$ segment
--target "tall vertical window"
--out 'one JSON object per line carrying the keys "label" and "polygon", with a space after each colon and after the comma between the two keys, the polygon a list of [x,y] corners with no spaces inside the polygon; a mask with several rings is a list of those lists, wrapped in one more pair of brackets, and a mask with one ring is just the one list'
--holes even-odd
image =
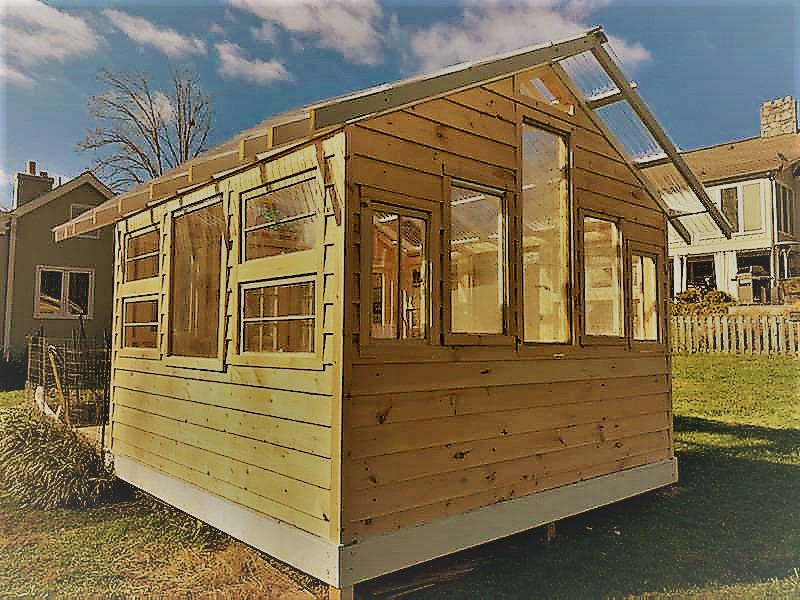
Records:
{"label": "tall vertical window", "polygon": [[218,357],[219,335],[221,277],[223,242],[226,229],[222,202],[217,202],[173,217],[170,322],[170,354],[193,357]]}
{"label": "tall vertical window", "polygon": [[593,336],[623,337],[624,333],[624,298],[622,268],[622,241],[620,233],[614,222],[587,216],[584,220],[583,242],[585,313],[585,334]]}
{"label": "tall vertical window", "polygon": [[738,187],[729,187],[720,189],[721,208],[723,213],[731,224],[733,231],[739,231],[738,194]]}
{"label": "tall vertical window", "polygon": [[428,335],[429,295],[428,284],[428,250],[427,246],[428,224],[424,214],[373,204],[371,229],[372,241],[371,317],[370,336],[375,339],[425,339]]}
{"label": "tall vertical window", "polygon": [[242,289],[242,352],[268,352],[314,352],[315,324],[315,281],[303,281],[294,283],[268,284],[263,283],[249,284]]}
{"label": "tall vertical window", "polygon": [[450,305],[451,319],[450,328],[453,333],[494,334],[504,334],[504,313],[507,300],[506,255],[504,208],[504,199],[501,193],[477,186],[473,187],[460,184],[452,184],[450,203]]}
{"label": "tall vertical window", "polygon": [[523,339],[527,342],[570,342],[568,299],[569,267],[569,215],[566,144],[563,137],[526,124],[523,128],[522,162],[522,201]]}
{"label": "tall vertical window", "polygon": [[87,318],[92,318],[93,306],[94,271],[90,269],[51,267],[39,266],[36,275],[37,282],[34,303],[34,318],[76,318],[80,316]]}
{"label": "tall vertical window", "polygon": [[316,212],[314,194],[319,192],[313,188],[319,185],[312,174],[309,178],[244,200],[244,237],[243,259],[247,260],[313,249],[316,242]]}
{"label": "tall vertical window", "polygon": [[757,231],[763,229],[761,193],[761,187],[758,182],[753,184],[746,184],[742,186],[742,197],[743,231]]}
{"label": "tall vertical window", "polygon": [[658,341],[658,312],[656,266],[655,259],[650,256],[633,254],[631,269],[633,328],[633,339],[644,341]]}
{"label": "tall vertical window", "polygon": [[154,229],[145,233],[128,236],[126,244],[125,269],[125,281],[132,281],[157,276],[159,272],[159,229]]}

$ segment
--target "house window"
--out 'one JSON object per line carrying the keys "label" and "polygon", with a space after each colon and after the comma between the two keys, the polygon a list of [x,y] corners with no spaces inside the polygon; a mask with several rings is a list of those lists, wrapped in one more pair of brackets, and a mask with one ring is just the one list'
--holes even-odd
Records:
{"label": "house window", "polygon": [[221,272],[224,247],[223,243],[226,230],[222,202],[216,202],[173,217],[172,235],[170,317],[170,354],[193,357],[217,357],[219,352],[219,339]]}
{"label": "house window", "polygon": [[523,278],[523,340],[527,342],[569,342],[570,336],[568,301],[569,269],[569,211],[567,177],[567,156],[566,143],[563,137],[526,124],[523,128],[522,167],[522,256]]}
{"label": "house window", "polygon": [[37,282],[34,311],[34,318],[76,318],[80,316],[87,318],[93,318],[93,295],[94,273],[93,269],[85,269],[39,266],[36,275]]}
{"label": "house window", "polygon": [[753,184],[746,184],[742,186],[742,197],[743,229],[745,232],[758,231],[763,228],[761,191],[761,187],[758,182]]}
{"label": "house window", "polygon": [[633,319],[633,339],[643,341],[658,341],[658,308],[657,293],[656,260],[651,256],[633,254],[631,268],[632,303]]}
{"label": "house window", "polygon": [[[96,207],[93,206],[81,204],[70,204],[70,220],[74,219],[80,215]],[[91,239],[99,239],[99,229],[94,231],[85,233],[78,236],[78,238]]]}
{"label": "house window", "polygon": [[123,335],[123,346],[127,348],[156,348],[158,340],[158,300],[153,298],[138,300],[126,300],[124,304]]}
{"label": "house window", "polygon": [[316,243],[316,214],[315,193],[319,193],[317,180],[312,174],[309,178],[263,194],[244,200],[244,237],[243,260],[247,260],[313,249]]}
{"label": "house window", "polygon": [[254,283],[243,286],[242,291],[241,351],[245,353],[294,352],[313,353],[315,348],[315,284],[313,280],[288,283]]}
{"label": "house window", "polygon": [[730,223],[732,227],[733,231],[739,231],[738,187],[729,187],[720,189],[721,207],[723,213]]}
{"label": "house window", "polygon": [[584,220],[583,245],[585,309],[585,334],[592,336],[622,337],[624,333],[624,299],[622,269],[622,238],[615,222],[587,216]]}
{"label": "house window", "polygon": [[450,328],[453,333],[488,334],[504,334],[504,311],[507,300],[505,229],[504,216],[504,198],[502,192],[459,182],[451,185],[450,210]]}
{"label": "house window", "polygon": [[145,233],[128,236],[126,246],[125,271],[125,281],[133,281],[157,276],[159,272],[159,239],[160,233],[158,228]]}
{"label": "house window", "polygon": [[428,285],[428,223],[425,214],[379,205],[373,205],[372,220],[372,279],[370,336],[374,339],[426,339],[428,334],[429,292]]}

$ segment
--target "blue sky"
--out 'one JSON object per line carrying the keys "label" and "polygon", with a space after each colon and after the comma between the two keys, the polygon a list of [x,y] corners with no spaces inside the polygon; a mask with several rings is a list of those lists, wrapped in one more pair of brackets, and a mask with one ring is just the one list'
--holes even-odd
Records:
{"label": "blue sky", "polygon": [[203,87],[215,97],[215,118],[212,144],[287,108],[460,61],[472,59],[550,39],[569,37],[597,23],[604,26],[644,98],[681,148],[692,148],[758,134],[758,106],[765,100],[788,95],[800,96],[800,3],[795,0],[719,0],[702,2],[670,0],[470,0],[458,1],[320,0],[169,0],[40,2],[36,0],[0,0],[0,206],[10,204],[8,182],[29,158],[37,160],[39,168],[66,179],[88,167],[92,158],[74,149],[91,124],[86,104],[92,95],[104,91],[95,78],[100,67],[148,72],[158,86],[166,86],[170,66],[189,66],[198,70]]}

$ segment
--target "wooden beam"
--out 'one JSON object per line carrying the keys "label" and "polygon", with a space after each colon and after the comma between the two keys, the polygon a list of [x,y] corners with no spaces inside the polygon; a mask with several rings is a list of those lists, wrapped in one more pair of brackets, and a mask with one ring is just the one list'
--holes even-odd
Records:
{"label": "wooden beam", "polygon": [[730,239],[732,234],[731,226],[719,210],[709,198],[702,184],[680,154],[674,144],[636,90],[629,87],[627,83],[627,79],[619,67],[602,45],[598,44],[590,50],[611,79],[622,92],[629,104],[651,134],[672,161],[679,172],[700,201],[725,237]]}
{"label": "wooden beam", "polygon": [[240,157],[240,149],[236,149],[225,153],[215,155],[202,159],[197,159],[189,165],[189,172],[188,179],[191,185],[203,182],[210,179],[217,173],[229,170],[238,166],[244,162]]}
{"label": "wooden beam", "polygon": [[[591,97],[586,100],[586,104],[590,109],[594,110],[598,108],[624,100],[625,98],[624,94],[617,88]],[[637,84],[634,82],[630,83],[631,88],[636,88]]]}
{"label": "wooden beam", "polygon": [[167,179],[160,178],[150,182],[149,189],[150,201],[174,194],[178,190],[190,184],[188,171]]}
{"label": "wooden beam", "polygon": [[253,160],[257,154],[266,151],[272,147],[272,128],[268,128],[264,133],[253,137],[242,139],[239,145],[239,161]]}
{"label": "wooden beam", "polygon": [[290,142],[305,138],[310,136],[312,132],[311,127],[313,121],[309,116],[305,116],[299,120],[291,121],[272,126],[272,147],[277,147]]}
{"label": "wooden beam", "polygon": [[672,160],[666,155],[657,155],[657,156],[646,158],[639,160],[635,160],[634,163],[636,167],[642,170],[662,165],[669,164]]}
{"label": "wooden beam", "polygon": [[[593,110],[589,109],[583,96],[561,65],[557,63],[552,66],[553,71],[577,99],[579,104],[587,114],[590,119],[601,132],[622,158],[627,163],[636,179],[662,211],[669,218],[669,209],[658,191],[654,189],[650,181],[646,179],[632,161],[618,140],[608,128],[604,121]],[[687,244],[691,244],[691,236],[685,226],[676,219],[670,219],[676,231]]]}

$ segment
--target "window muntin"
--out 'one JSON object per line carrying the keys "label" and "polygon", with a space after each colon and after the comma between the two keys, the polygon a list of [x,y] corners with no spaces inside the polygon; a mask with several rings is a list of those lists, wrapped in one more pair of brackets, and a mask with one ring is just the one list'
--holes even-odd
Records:
{"label": "window muntin", "polygon": [[246,353],[287,353],[292,352],[313,353],[315,349],[315,324],[316,320],[315,281],[309,280],[295,283],[265,283],[247,284],[242,290],[241,352]]}
{"label": "window muntin", "polygon": [[93,312],[93,292],[94,272],[90,269],[83,269],[52,267],[37,267],[34,318],[76,318],[80,316],[91,319]]}
{"label": "window muntin", "polygon": [[173,217],[172,232],[170,316],[170,354],[180,356],[216,358],[219,353],[219,335],[221,274],[224,238],[226,230],[225,218],[221,201]]}
{"label": "window muntin", "polygon": [[[94,208],[94,206],[81,204],[70,204],[70,221],[76,218],[80,215]],[[87,232],[77,236],[78,238],[95,239],[99,239],[99,230],[94,230],[96,231]]]}
{"label": "window muntin", "polygon": [[738,187],[734,187],[722,188],[720,191],[720,199],[722,212],[731,224],[733,231],[739,231]]}
{"label": "window muntin", "polygon": [[742,211],[743,231],[748,232],[761,230],[763,227],[762,210],[761,193],[761,187],[758,182],[753,184],[746,184],[742,186]]}
{"label": "window muntin", "polygon": [[251,198],[244,199],[243,260],[248,260],[306,250],[315,248],[317,240],[317,215],[314,196],[317,191],[313,187],[318,185],[315,176]]}
{"label": "window muntin", "polygon": [[128,236],[126,243],[125,274],[125,281],[133,281],[157,276],[159,272],[159,250],[160,232],[158,228],[146,232]]}
{"label": "window muntin", "polygon": [[522,146],[522,230],[523,340],[527,342],[570,342],[569,298],[569,210],[567,176],[567,155],[566,142],[562,136],[523,123]]}
{"label": "window muntin", "polygon": [[153,298],[138,300],[125,300],[123,315],[123,348],[156,348],[158,344],[158,300]]}
{"label": "window muntin", "polygon": [[389,206],[373,205],[371,225],[372,244],[371,277],[370,337],[374,339],[426,339],[428,335],[429,294],[428,283],[428,222],[422,214],[400,211]]}
{"label": "window muntin", "polygon": [[478,186],[474,187],[455,183],[451,186],[450,209],[450,329],[452,333],[487,334],[504,334],[504,311],[507,298],[504,199],[501,192],[493,193]]}
{"label": "window muntin", "polygon": [[587,216],[583,220],[584,295],[585,301],[585,334],[592,336],[622,337],[624,333],[624,293],[622,271],[622,237],[615,222]]}
{"label": "window muntin", "polygon": [[633,253],[632,257],[631,270],[631,285],[633,321],[633,339],[639,341],[658,341],[658,314],[656,260],[651,256]]}

